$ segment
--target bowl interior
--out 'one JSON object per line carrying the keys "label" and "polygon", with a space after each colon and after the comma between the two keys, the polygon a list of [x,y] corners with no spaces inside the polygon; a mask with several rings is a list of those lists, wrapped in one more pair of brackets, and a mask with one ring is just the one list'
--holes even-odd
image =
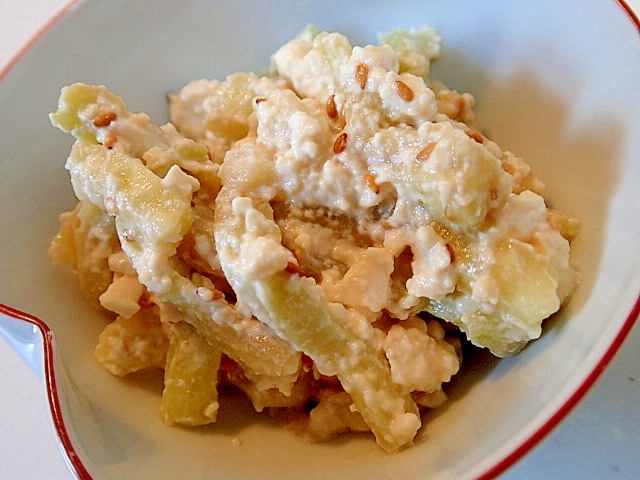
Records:
{"label": "bowl interior", "polygon": [[[619,341],[640,289],[640,203],[637,185],[640,174],[640,102],[637,93],[640,65],[638,28],[615,0],[542,0],[534,4],[496,1],[372,1],[272,2],[257,5],[246,2],[138,2],[120,0],[109,2],[79,1],[44,34],[0,82],[0,222],[1,256],[0,301],[44,319],[54,333],[65,422],[86,469],[99,478],[123,478],[135,471],[136,478],[193,478],[215,473],[216,478],[345,478],[396,479],[476,476],[506,463],[522,446],[532,442],[581,387],[612,345]],[[451,402],[429,415],[416,447],[391,457],[384,456],[369,436],[349,436],[329,444],[306,445],[268,419],[252,414],[244,400],[223,402],[218,426],[191,430],[164,427],[158,416],[162,377],[149,373],[122,380],[113,378],[94,361],[92,351],[106,320],[84,303],[73,275],[49,264],[46,245],[57,230],[57,215],[75,204],[64,163],[72,140],[49,126],[48,113],[54,110],[61,86],[78,81],[104,84],[127,99],[131,111],[147,111],[157,123],[167,121],[165,94],[196,78],[220,78],[234,71],[259,70],[267,65],[269,55],[309,23],[347,34],[354,44],[377,43],[376,33],[399,27],[434,25],[444,37],[444,52],[431,75],[458,89],[476,94],[480,125],[495,141],[527,159],[547,186],[547,195],[552,205],[580,218],[584,228],[574,244],[574,261],[582,273],[582,283],[568,307],[546,323],[543,337],[517,356],[498,362],[481,353],[450,390]]]}

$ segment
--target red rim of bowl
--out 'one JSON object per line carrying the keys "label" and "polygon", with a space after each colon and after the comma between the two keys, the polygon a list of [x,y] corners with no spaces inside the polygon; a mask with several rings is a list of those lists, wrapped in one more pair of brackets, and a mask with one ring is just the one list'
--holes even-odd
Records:
{"label": "red rim of bowl", "polygon": [[[577,389],[573,393],[546,422],[496,464],[476,478],[482,480],[492,479],[504,472],[522,458],[557,426],[580,401],[607,367],[627,337],[640,313],[640,294],[620,330],[598,363]],[[53,334],[49,326],[38,318],[0,303],[0,312],[19,321],[24,321],[37,327],[43,339],[44,361],[44,370],[48,403],[55,429],[62,447],[74,472],[80,480],[89,480],[93,479],[75,450],[69,434],[66,428],[57,387],[54,357]]]}
{"label": "red rim of bowl", "polygon": [[640,313],[640,293],[633,307],[617,335],[594,368],[568,399],[561,405],[551,417],[525,440],[508,454],[494,466],[479,476],[477,480],[487,480],[492,479],[504,472],[529,452],[559,424],[580,401],[594,384],[599,377],[605,370],[627,337]]}
{"label": "red rim of bowl", "polygon": [[[557,426],[581,400],[605,370],[627,337],[640,313],[640,293],[620,330],[595,367],[567,400],[558,409],[554,414],[524,441],[493,466],[479,476],[476,480],[487,480],[492,479],[503,473],[521,459]],[[17,310],[0,303],[0,312],[19,321],[27,322],[37,327],[43,337],[44,369],[47,395],[53,423],[61,445],[76,476],[81,480],[92,480],[93,478],[82,462],[73,445],[63,417],[55,374],[53,339],[53,334],[49,326],[39,318]],[[0,80],[44,33],[52,27],[78,3],[83,0],[72,0],[53,17],[24,45],[0,73]],[[623,9],[640,34],[640,21],[637,15],[624,0],[614,0]]]}
{"label": "red rim of bowl", "polygon": [[56,373],[54,355],[53,334],[49,326],[37,317],[28,314],[14,309],[3,304],[0,304],[0,312],[19,321],[23,321],[33,325],[38,328],[43,340],[43,363],[45,383],[49,408],[55,429],[60,443],[65,452],[69,462],[78,478],[81,480],[91,480],[92,478],[76,452],[66,428],[62,411],[60,401],[56,379]]}

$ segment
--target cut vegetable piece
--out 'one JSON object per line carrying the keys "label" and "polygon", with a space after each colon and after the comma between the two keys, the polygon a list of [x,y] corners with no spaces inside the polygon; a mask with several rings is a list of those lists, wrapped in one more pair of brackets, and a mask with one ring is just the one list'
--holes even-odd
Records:
{"label": "cut vegetable piece", "polygon": [[108,287],[112,280],[112,274],[108,266],[108,259],[111,254],[120,250],[118,239],[113,218],[107,215],[100,209],[90,202],[80,201],[73,210],[60,215],[60,229],[51,243],[49,249],[49,254],[53,262],[64,265],[76,271],[81,289],[89,301],[95,306],[99,305],[98,298]]}
{"label": "cut vegetable piece", "polygon": [[253,111],[253,102],[255,97],[268,96],[271,91],[282,87],[274,80],[267,77],[259,77],[252,73],[239,72],[227,76],[223,81],[217,80],[194,80],[184,87],[177,93],[169,95],[171,120],[184,136],[206,144],[207,138],[212,134],[225,141],[228,145],[246,136],[249,130],[249,118]]}
{"label": "cut vegetable piece", "polygon": [[[197,295],[197,285],[178,273],[171,259],[176,251],[176,247],[189,227],[191,218],[190,196],[167,185],[137,159],[120,152],[114,152],[102,146],[79,141],[74,145],[68,164],[77,194],[80,198],[85,197],[114,215],[123,251],[127,254],[138,275],[140,281],[150,291],[174,303],[183,311],[194,310],[189,318],[206,337],[221,343],[223,350],[233,358],[244,363],[251,362],[247,366],[267,375],[290,374],[297,371],[300,356],[286,342],[278,338],[265,326],[254,320],[253,328],[243,329],[233,328],[236,322],[252,322],[239,317],[237,312],[223,300],[206,302]],[[262,346],[254,355],[247,355],[256,344]],[[263,356],[264,351],[269,351],[269,355]]]}
{"label": "cut vegetable piece", "polygon": [[[108,112],[116,116],[126,112],[125,102],[118,96],[111,92],[103,86],[96,86],[77,83],[63,88],[58,102],[58,110],[50,116],[52,123],[63,131],[72,134],[75,138],[97,143],[96,130],[102,124],[106,123],[106,116],[104,122],[98,122],[98,126],[93,124],[93,119]],[[114,117],[110,115],[111,122]]]}
{"label": "cut vegetable piece", "polygon": [[422,77],[426,82],[428,79],[431,62],[440,56],[442,40],[436,30],[431,27],[421,27],[423,28],[409,30],[400,28],[379,35],[379,44],[389,44],[398,54],[400,65],[400,72],[407,72]]}
{"label": "cut vegetable piece", "polygon": [[499,289],[499,297],[493,311],[488,313],[480,310],[470,297],[456,292],[439,301],[431,300],[428,305],[427,310],[434,315],[458,326],[466,333],[470,341],[476,345],[489,348],[496,356],[502,357],[519,352],[531,340],[540,337],[542,321],[558,310],[560,306],[560,301],[556,293],[557,287],[557,274],[546,258],[536,252],[531,245],[512,240],[498,244],[494,252],[495,260],[488,268],[490,277],[494,279]]}
{"label": "cut vegetable piece", "polygon": [[111,373],[118,376],[123,376],[141,370],[153,367],[165,368],[166,356],[169,343],[156,312],[151,309],[143,309],[130,318],[117,317],[114,321],[108,324],[100,335],[98,344],[95,349],[94,354],[97,360]]}
{"label": "cut vegetable piece", "polygon": [[343,387],[351,396],[358,410],[371,429],[382,448],[390,452],[395,452],[412,441],[421,423],[417,408],[410,396],[402,394],[400,388],[392,382],[390,368],[381,350],[370,345],[346,327],[347,319],[338,317],[348,315],[341,305],[328,305],[320,288],[311,281],[289,273],[283,272],[256,284],[256,297],[270,313],[269,324],[280,334],[313,359],[319,371],[337,374]]}
{"label": "cut vegetable piece", "polygon": [[[191,194],[163,184],[162,179],[146,168],[140,160],[121,152],[109,150],[102,146],[78,140],[74,145],[67,163],[75,193],[79,198],[88,200],[116,218],[116,226],[122,247],[132,261],[142,283],[153,292],[161,293],[170,288],[168,258],[174,255],[178,244],[191,224]],[[136,263],[131,256],[140,257]]]}
{"label": "cut vegetable piece", "polygon": [[[411,443],[421,423],[417,407],[410,395],[402,393],[399,387],[392,382],[390,368],[381,349],[373,344],[373,340],[362,338],[348,327],[350,313],[341,305],[328,303],[322,290],[312,279],[289,273],[285,270],[247,282],[237,270],[239,248],[247,231],[246,216],[234,214],[232,203],[237,193],[232,187],[223,187],[217,199],[216,240],[221,264],[240,301],[249,306],[257,317],[272,328],[276,333],[313,359],[319,371],[326,375],[336,375],[352,398],[356,407],[374,434],[379,445],[386,451],[394,452]],[[251,211],[264,211],[269,207],[259,202],[258,208]],[[264,221],[270,220],[265,216]]]}
{"label": "cut vegetable piece", "polygon": [[149,169],[158,175],[164,177],[174,164],[179,166],[193,176],[214,195],[220,186],[217,174],[218,166],[211,161],[206,147],[179,134],[173,125],[169,123],[161,126],[151,123],[148,115],[129,112],[123,99],[109,91],[106,87],[77,83],[63,88],[58,103],[58,110],[49,116],[53,125],[83,141],[102,144],[108,148],[124,152],[133,157],[140,158]]}
{"label": "cut vegetable piece", "polygon": [[161,296],[165,301],[160,303],[163,315],[170,315],[174,318],[181,318],[195,326],[205,338],[215,339],[224,353],[256,374],[269,377],[289,376],[297,372],[300,364],[300,354],[286,341],[280,338],[267,326],[253,317],[243,315],[223,299],[207,301],[198,298],[198,287],[186,279],[175,276],[174,281],[174,288]]}
{"label": "cut vegetable piece", "polygon": [[189,426],[198,426],[216,422],[219,404],[218,403],[217,380],[221,357],[221,351],[209,343],[189,324],[181,322],[168,326],[170,342],[167,358],[161,407],[161,415],[165,423]]}
{"label": "cut vegetable piece", "polygon": [[[120,243],[136,271],[140,282],[151,292],[159,294],[161,299],[170,299],[183,311],[194,310],[189,318],[200,332],[214,344],[220,344],[225,353],[257,373],[269,376],[290,375],[298,371],[300,356],[287,342],[279,338],[266,326],[256,320],[241,314],[224,300],[206,301],[196,294],[198,286],[179,273],[182,269],[174,258],[177,247],[190,227],[192,219],[191,199],[198,182],[175,166],[181,162],[178,158],[163,179],[148,168],[141,159],[124,151],[113,149],[85,140],[77,140],[74,144],[66,166],[69,171],[76,196],[97,206],[101,210],[114,217]],[[76,105],[80,102],[73,96],[100,89],[79,87],[64,92],[73,100],[60,101],[61,105]],[[193,153],[187,143],[171,151],[178,157]],[[66,122],[71,122],[73,110],[62,115]],[[75,109],[75,115],[80,115],[81,109]],[[53,114],[54,121],[60,117]]]}
{"label": "cut vegetable piece", "polygon": [[414,205],[416,211],[425,210],[429,216],[415,220],[429,223],[435,221],[452,224],[474,229],[482,225],[489,210],[502,204],[511,190],[511,178],[502,168],[501,162],[482,145],[470,137],[462,130],[447,122],[422,124],[418,129],[406,127],[392,128],[378,132],[365,147],[369,166],[379,182],[391,182],[397,190],[399,202]]}

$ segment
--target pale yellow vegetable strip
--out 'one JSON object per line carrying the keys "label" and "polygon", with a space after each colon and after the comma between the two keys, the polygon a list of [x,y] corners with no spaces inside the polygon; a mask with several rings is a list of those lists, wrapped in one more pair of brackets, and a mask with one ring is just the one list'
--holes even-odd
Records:
{"label": "pale yellow vegetable strip", "polygon": [[[58,112],[51,115],[52,122],[64,131],[70,132],[79,139],[74,145],[67,163],[75,192],[79,199],[89,201],[116,218],[116,225],[123,249],[136,269],[140,280],[149,290],[171,299],[184,311],[194,310],[190,318],[196,327],[209,338],[220,342],[230,356],[260,374],[277,376],[295,373],[299,364],[299,353],[294,351],[288,343],[276,337],[271,330],[256,320],[241,318],[236,310],[224,301],[196,302],[196,286],[177,272],[169,262],[191,223],[191,196],[162,184],[161,179],[146,167],[141,160],[115,148],[111,150],[97,143],[96,135],[100,132],[86,112],[103,108],[125,118],[129,115],[123,101],[104,88],[77,84],[62,90]],[[152,146],[154,141],[159,143],[154,149],[170,148],[176,164],[181,164],[180,155],[189,155],[202,153],[193,142],[167,148],[159,128],[150,125],[142,147],[138,146],[135,153]],[[251,329],[237,328],[240,323],[250,323]],[[255,344],[262,346],[258,351],[252,350]],[[135,140],[140,129],[136,129]]]}
{"label": "pale yellow vegetable strip", "polygon": [[[294,373],[298,367],[300,355],[285,341],[280,339],[266,326],[254,319],[243,319],[224,299],[207,301],[197,295],[197,285],[179,274],[170,260],[191,221],[190,200],[164,186],[159,178],[145,167],[140,160],[118,152],[112,152],[99,145],[78,141],[73,148],[67,164],[77,196],[84,196],[116,216],[116,224],[122,247],[138,274],[140,282],[150,291],[158,294],[164,299],[176,305],[204,335],[221,343],[223,350],[233,358],[261,375],[282,375]],[[233,328],[243,322],[249,322],[251,328]],[[260,345],[260,350],[253,349],[254,345]]]}
{"label": "pale yellow vegetable strip", "polygon": [[231,203],[235,195],[233,189],[223,187],[217,201],[216,239],[220,260],[226,275],[239,299],[250,307],[256,316],[314,360],[320,372],[330,375],[337,375],[346,391],[352,396],[355,405],[374,434],[379,445],[388,452],[395,452],[412,441],[420,425],[420,418],[415,402],[392,382],[390,368],[381,350],[374,347],[346,327],[346,319],[336,317],[348,315],[342,306],[330,306],[321,289],[313,280],[283,271],[260,280],[244,281],[235,274],[232,267],[245,226],[234,218]]}
{"label": "pale yellow vegetable strip", "polygon": [[206,301],[199,297],[196,286],[192,281],[173,273],[172,278],[173,288],[160,297],[179,311],[183,319],[194,325],[205,338],[212,338],[219,342],[224,353],[257,375],[261,375],[277,377],[295,374],[299,368],[301,354],[288,342],[280,338],[267,326],[252,316],[243,316],[224,299]]}
{"label": "pale yellow vegetable strip", "polygon": [[100,334],[94,353],[95,358],[112,374],[118,376],[124,376],[134,372],[154,367],[164,368],[166,361],[166,355],[169,343],[166,334],[154,309],[142,309],[129,318],[119,316],[113,321],[108,324]]}
{"label": "pale yellow vegetable strip", "polygon": [[121,152],[110,151],[103,146],[78,140],[73,146],[66,165],[71,175],[71,181],[77,197],[81,200],[88,200],[114,217],[122,248],[132,261],[143,284],[153,292],[162,293],[170,288],[169,275],[172,269],[167,260],[175,254],[177,246],[190,226],[191,220],[190,196],[173,189],[164,187],[159,177],[145,167],[140,160]]}
{"label": "pale yellow vegetable strip", "polygon": [[76,271],[81,289],[89,301],[96,306],[99,306],[98,298],[108,287],[112,280],[112,273],[108,267],[108,258],[110,254],[117,252],[120,248],[113,219],[106,214],[92,203],[82,201],[77,203],[73,211],[69,211],[60,215],[60,229],[52,241],[49,248],[49,254],[53,262],[67,266]]}
{"label": "pale yellow vegetable strip", "polygon": [[72,134],[75,138],[93,143],[109,143],[109,148],[143,159],[149,169],[163,177],[172,165],[178,165],[197,179],[214,195],[219,188],[218,166],[212,163],[205,146],[180,135],[172,124],[158,125],[152,123],[146,114],[138,114],[129,112],[123,99],[103,86],[75,83],[62,89],[58,104],[58,110],[50,115],[51,122],[63,131]]}
{"label": "pale yellow vegetable strip", "polygon": [[162,420],[166,423],[172,425],[197,426],[215,422],[217,418],[218,406],[217,378],[221,357],[220,350],[208,342],[190,325],[184,322],[180,322],[169,326],[170,341],[165,370],[164,385],[161,407]]}
{"label": "pale yellow vegetable strip", "polygon": [[[467,303],[461,293],[455,292],[439,300],[430,300],[426,309],[432,314],[456,325],[467,334],[468,338],[476,345],[489,348],[494,355],[502,357],[516,353],[524,347],[531,339],[540,337],[542,320],[548,317],[559,309],[560,301],[556,294],[557,284],[557,274],[544,256],[535,252],[532,245],[512,240],[496,247],[494,253],[496,261],[488,268],[500,286],[501,294],[494,312],[468,311]],[[472,263],[469,268],[474,268]]]}
{"label": "pale yellow vegetable strip", "polygon": [[97,143],[96,134],[99,128],[92,124],[92,119],[89,111],[92,106],[96,113],[107,110],[119,116],[126,112],[125,102],[118,96],[112,93],[102,86],[94,86],[77,83],[63,88],[58,101],[58,110],[50,115],[50,119],[53,125],[65,132],[70,133],[77,139]]}
{"label": "pale yellow vegetable strip", "polygon": [[[365,148],[369,166],[379,181],[388,181],[392,183],[403,201],[429,212],[430,220],[464,227],[467,231],[475,229],[483,224],[489,211],[502,203],[511,190],[512,179],[502,168],[501,162],[483,146],[458,127],[448,123],[425,123],[418,130],[397,128],[380,131],[370,140]],[[429,146],[428,161],[420,160],[424,147]],[[442,185],[455,186],[455,190],[444,192]]]}

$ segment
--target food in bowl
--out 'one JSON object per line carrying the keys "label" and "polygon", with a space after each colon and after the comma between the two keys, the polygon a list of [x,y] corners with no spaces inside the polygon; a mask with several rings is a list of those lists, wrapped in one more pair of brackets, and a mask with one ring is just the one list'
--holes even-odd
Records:
{"label": "food in bowl", "polygon": [[446,402],[444,387],[459,370],[462,360],[461,336],[501,357],[514,354],[541,334],[541,324],[567,300],[578,278],[570,263],[570,241],[577,232],[577,221],[547,206],[541,194],[543,187],[524,160],[503,149],[474,128],[473,95],[456,92],[429,78],[429,65],[440,53],[440,38],[433,29],[397,30],[382,36],[380,46],[352,47],[345,35],[307,29],[272,55],[271,67],[265,74],[235,73],[222,80],[195,80],[169,96],[171,124],[154,125],[147,114],[129,112],[123,99],[102,86],[74,84],[64,88],[51,122],[76,138],[66,164],[78,202],[75,210],[61,214],[61,228],[49,247],[53,261],[75,268],[88,299],[115,316],[101,334],[94,355],[111,373],[122,376],[148,367],[165,369],[161,414],[167,424],[194,426],[216,422],[219,390],[229,385],[246,393],[256,410],[278,413],[291,428],[314,440],[327,440],[348,431],[371,431],[382,449],[393,453],[411,444],[421,425],[421,411]]}

